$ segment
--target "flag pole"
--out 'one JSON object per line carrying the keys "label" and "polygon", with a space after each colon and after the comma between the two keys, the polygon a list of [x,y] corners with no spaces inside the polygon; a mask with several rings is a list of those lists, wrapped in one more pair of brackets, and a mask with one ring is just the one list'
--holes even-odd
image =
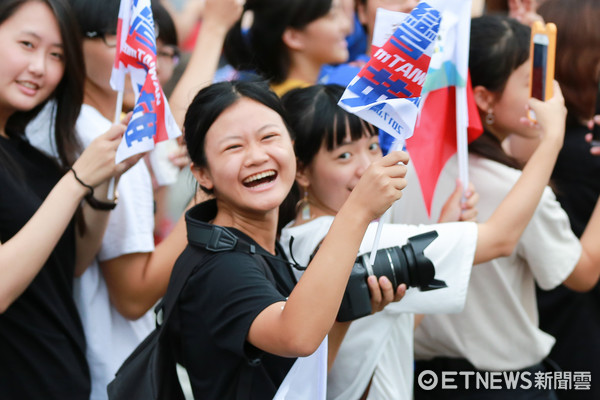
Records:
{"label": "flag pole", "polygon": [[466,199],[464,195],[468,188],[469,183],[468,162],[468,145],[467,122],[467,88],[463,86],[458,86],[456,89],[456,119],[457,149],[457,153],[459,169],[459,178],[463,187],[462,197],[463,201]]}
{"label": "flag pole", "polygon": [[124,89],[122,86],[118,92],[118,95],[116,104],[114,120],[114,123],[117,124],[120,122],[122,113],[123,105]]}
{"label": "flag pole", "polygon": [[[114,121],[115,124],[119,123],[121,119],[122,110],[123,106],[124,88],[124,83],[118,91],[118,93],[115,110]],[[107,200],[114,200],[115,184],[115,179],[114,177],[109,180],[107,192]]]}
{"label": "flag pole", "polygon": [[[370,256],[369,263],[372,267],[374,264],[378,248],[382,231],[384,225],[389,219],[391,211],[391,206],[380,218],[378,224]],[[390,151],[396,151],[404,147],[404,141],[399,139],[395,137],[395,138],[390,148]]]}
{"label": "flag pole", "polygon": [[[459,61],[457,66],[458,70],[465,72],[464,81],[464,85],[457,85],[455,94],[456,96],[456,116],[457,154],[459,170],[459,178],[463,187],[462,201],[467,200],[464,194],[468,189],[469,182],[468,143],[468,113],[467,86],[470,85],[468,66],[468,47],[460,46],[456,42],[456,49]],[[467,18],[470,14],[472,1],[469,0],[462,4],[460,15],[468,20],[469,24],[460,24],[458,27],[458,36],[469,38],[470,34],[470,20]]]}

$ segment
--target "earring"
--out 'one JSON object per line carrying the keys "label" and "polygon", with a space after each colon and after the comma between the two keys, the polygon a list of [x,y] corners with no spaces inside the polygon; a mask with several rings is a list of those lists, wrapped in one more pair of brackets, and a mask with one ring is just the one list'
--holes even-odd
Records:
{"label": "earring", "polygon": [[492,108],[488,109],[486,117],[485,116],[485,121],[487,125],[493,125],[495,121],[495,116]]}
{"label": "earring", "polygon": [[308,194],[307,190],[304,190],[304,195],[302,199],[297,202],[296,207],[296,212],[301,211],[302,220],[307,221],[311,219],[310,204],[308,200]]}

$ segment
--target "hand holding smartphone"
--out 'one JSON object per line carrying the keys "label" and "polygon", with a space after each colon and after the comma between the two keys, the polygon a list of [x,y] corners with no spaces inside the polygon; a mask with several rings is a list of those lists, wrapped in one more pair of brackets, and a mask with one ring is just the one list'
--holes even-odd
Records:
{"label": "hand holding smartphone", "polygon": [[[550,99],[553,95],[553,87],[556,43],[556,24],[550,23],[545,25],[541,22],[537,21],[532,25],[530,52],[531,69],[530,74],[530,96],[543,101]],[[531,110],[528,116],[530,120],[535,121],[535,115]]]}

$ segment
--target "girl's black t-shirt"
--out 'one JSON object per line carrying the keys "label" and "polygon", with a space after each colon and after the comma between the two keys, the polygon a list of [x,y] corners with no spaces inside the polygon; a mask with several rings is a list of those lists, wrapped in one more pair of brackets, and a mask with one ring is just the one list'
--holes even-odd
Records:
{"label": "girl's black t-shirt", "polygon": [[[179,303],[179,332],[175,336],[176,358],[188,371],[195,399],[235,399],[238,389],[242,384],[244,399],[272,399],[283,379],[296,359],[276,356],[260,351],[246,341],[249,329],[256,316],[271,304],[285,300],[295,285],[295,281],[280,248],[276,257],[263,257],[273,275],[275,284],[266,276],[265,269],[251,254],[235,251],[223,252],[211,254],[197,267],[182,291]],[[239,230],[228,228],[228,230],[244,241],[261,249],[257,243]],[[214,202],[206,202],[195,207],[214,210]],[[203,221],[213,220],[214,215],[204,215]],[[189,246],[185,251],[204,251]],[[258,252],[267,252],[263,248]]]}
{"label": "girl's black t-shirt", "polygon": [[[73,286],[75,259],[75,247],[74,224],[71,222],[43,267],[22,295],[16,299],[0,317],[0,396],[3,400],[16,399],[88,399],[90,391],[90,377],[85,355],[85,341],[83,329],[73,298]],[[55,162],[31,146],[23,138],[7,139],[0,136],[0,242],[5,243],[17,233],[30,219],[62,175]],[[37,243],[30,243],[31,250],[35,251]]]}

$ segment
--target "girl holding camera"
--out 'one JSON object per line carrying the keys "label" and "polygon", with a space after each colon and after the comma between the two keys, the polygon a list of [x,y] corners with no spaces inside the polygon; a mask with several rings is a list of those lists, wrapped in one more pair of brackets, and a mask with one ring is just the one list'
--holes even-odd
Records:
{"label": "girl holding camera", "polygon": [[[446,281],[448,288],[424,292],[409,289],[401,302],[388,306],[383,312],[357,320],[349,328],[329,375],[328,398],[355,399],[368,393],[369,398],[408,398],[412,397],[413,353],[413,313],[440,313],[459,312],[464,305],[472,265],[510,254],[534,212],[551,172],[565,132],[557,121],[565,114],[559,89],[555,98],[546,103],[532,102],[544,135],[542,143],[525,168],[521,178],[490,219],[481,224],[466,222],[421,226],[385,224],[381,235],[380,248],[403,245],[409,236],[435,229],[439,235],[424,251],[436,267],[436,278]],[[282,100],[289,113],[298,163],[297,184],[302,189],[296,193],[301,200],[292,222],[282,230],[281,244],[300,263],[305,263],[328,231],[343,202],[349,197],[370,164],[382,160],[376,128],[339,108],[337,103],[344,89],[338,86],[319,85],[289,92]],[[462,191],[459,186],[446,205],[441,221],[473,218],[472,204],[467,207],[468,212],[461,216],[460,196]],[[373,223],[368,228],[358,253],[369,253],[373,244],[377,224]],[[282,221],[291,219],[284,209]],[[371,199],[377,198],[378,194],[374,192]],[[295,203],[289,199],[287,205]]]}
{"label": "girl holding camera", "polygon": [[[201,90],[192,102],[186,115],[184,127],[193,173],[203,190],[213,195],[214,199],[197,205],[186,214],[189,221],[209,229],[213,225],[224,227],[238,239],[252,246],[263,259],[262,263],[250,254],[233,251],[213,253],[196,267],[179,297],[179,326],[172,326],[172,342],[177,361],[187,369],[195,399],[233,399],[237,394],[249,399],[272,399],[296,358],[309,355],[317,349],[332,328],[361,239],[370,221],[380,216],[400,195],[405,183],[403,176],[406,168],[398,163],[407,161],[406,153],[396,152],[376,162],[368,169],[339,213],[320,249],[311,263],[311,269],[296,283],[282,249],[277,243],[278,209],[295,181],[296,163],[285,114],[279,99],[263,82],[222,82]],[[390,287],[373,293],[380,297],[378,308],[395,299]],[[374,200],[370,194],[380,193]]]}

